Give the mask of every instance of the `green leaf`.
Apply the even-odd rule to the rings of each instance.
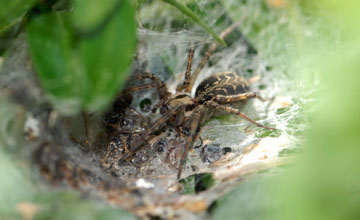
[[[226,44],[224,40],[219,37],[209,25],[204,22],[194,13],[187,7],[181,3],[175,0],[162,0],[172,5],[175,7],[180,11],[196,22],[202,27],[215,38],[218,42],[224,46],[226,46]]]
[[[115,0],[109,0],[105,1],[99,0],[73,0],[73,7],[74,9],[71,15],[71,19],[74,26],[78,30],[85,32],[95,29],[108,21],[118,9],[122,5],[123,1]]]
[[[32,56],[41,82],[49,96],[51,101],[57,109],[64,113],[71,114],[78,112],[82,108],[92,111],[99,110],[108,104],[119,88],[124,84],[127,74],[127,70],[131,61],[135,46],[136,39],[134,11],[129,2],[125,0],[120,8],[106,25],[90,36],[86,37],[75,38],[67,28],[63,17],[70,14],[50,14],[42,15],[34,19],[28,26],[28,39]],[[88,4],[96,4],[89,1]]]
[[[47,92],[56,99],[68,100],[73,99],[80,106],[80,100],[84,89],[79,86],[73,86],[76,82],[85,77],[84,72],[75,70],[77,66],[79,68],[76,57],[72,50],[71,45],[72,37],[68,31],[64,27],[60,16],[53,14],[47,14],[34,18],[27,28],[29,45],[33,60],[37,70],[38,75],[43,86]],[[79,82],[81,86],[83,83]]]
[[[0,33],[4,32],[6,29],[20,21],[27,11],[33,6],[36,1],[37,0],[0,0]]]

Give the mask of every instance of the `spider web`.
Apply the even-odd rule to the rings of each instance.
[[[273,132],[253,126],[247,129],[250,123],[241,118],[230,115],[211,118],[202,128],[201,136],[205,145],[219,145],[223,148],[231,148],[232,152],[215,164],[204,163],[199,157],[201,149],[196,149],[190,153],[188,164],[197,166],[199,172],[212,172],[219,180],[235,173],[239,176],[249,174],[245,165],[260,165],[256,171],[275,167],[272,163],[281,157],[294,155],[288,149],[301,148],[303,133],[307,126],[306,119],[306,110],[315,103],[312,97],[318,82],[316,75],[311,69],[311,60],[297,60],[302,38],[316,37],[316,31],[320,25],[305,17],[292,20],[288,9],[278,8],[261,0],[243,1],[232,0],[226,1],[214,1],[200,0],[198,1],[184,1],[206,21],[218,34],[234,22],[242,22],[237,31],[231,37],[226,48],[220,47],[212,56],[209,62],[201,72],[195,83],[194,88],[206,77],[218,72],[232,71],[247,78],[251,84],[251,91],[258,91],[260,95],[270,100],[265,102],[250,100],[242,111],[258,122],[279,129]],[[190,46],[196,47],[192,69],[196,67],[209,46],[215,42],[206,32],[175,9],[159,1],[144,1],[137,14],[139,26],[139,43],[136,60],[132,71],[147,70],[157,75],[166,82],[170,90],[174,93],[177,83],[182,81],[186,69],[187,55]],[[75,165],[85,167],[97,178],[107,179],[101,170],[93,164],[92,155],[84,153],[75,147],[69,138],[65,127],[56,127],[56,135],[47,133],[44,124],[53,122],[44,119],[47,112],[40,108],[41,102],[38,107],[31,108],[24,116],[28,127],[33,129],[37,127],[45,133],[39,135],[46,141],[50,135],[65,148],[64,152]],[[25,66],[29,59],[27,54],[21,48],[27,47],[23,35],[18,47],[19,51],[8,57],[9,65],[1,71],[11,77],[0,83],[0,87],[18,87],[21,94],[27,94],[39,101],[43,98],[32,72],[26,72]],[[0,109],[2,144],[15,147],[28,142],[17,142],[10,128],[18,125],[14,122],[22,110],[12,111],[8,103],[3,102]],[[226,181],[201,194],[190,197],[178,197],[187,201],[203,199],[209,204],[234,187],[233,183]],[[154,89],[136,94],[132,105],[141,113],[140,102],[146,98],[153,100],[152,104],[156,103],[157,95]],[[163,180],[144,184],[144,180],[139,181],[138,188],[155,184],[156,193],[162,192],[177,180],[168,181]],[[84,126],[80,119],[72,118],[73,130],[81,130],[76,136],[80,139],[85,137],[83,130]],[[198,215],[189,212],[180,218],[187,219],[199,217]],[[175,170],[165,167],[162,174],[173,174]],[[54,115],[49,117],[55,121],[63,118]],[[136,172],[136,168],[128,168],[130,172]],[[145,117],[156,117],[144,112]],[[295,7],[291,13],[300,13]],[[170,211],[165,209],[159,215]],[[150,198],[154,195],[146,191]],[[117,181],[108,180],[117,185]],[[158,160],[154,166],[159,167]],[[183,173],[192,174],[189,170]],[[34,118],[41,123],[34,122]]]
[[[261,1],[250,1],[245,3],[240,7],[236,1],[197,1],[192,6],[193,10],[201,14],[203,19],[213,27],[219,33],[232,23],[240,21],[239,29],[232,37],[230,46],[218,49],[212,56],[209,63],[201,72],[195,83],[192,93],[194,95],[196,87],[203,79],[217,72],[231,71],[239,74],[251,81],[251,91],[258,91],[260,95],[273,101],[267,102],[262,102],[258,100],[252,100],[242,111],[261,123],[268,124],[281,130],[273,133],[252,127],[250,128],[256,132],[243,133],[250,123],[238,117],[229,116],[212,119],[203,127],[202,135],[213,143],[220,143],[225,147],[230,147],[239,152],[251,143],[255,143],[266,137],[279,139],[281,147],[274,146],[273,150],[279,152],[284,149],[298,146],[302,132],[306,127],[306,121],[304,117],[304,109],[305,103],[309,104],[310,100],[299,99],[299,94],[305,91],[310,95],[313,89],[305,88],[314,83],[305,81],[309,79],[297,77],[295,73],[288,73],[293,67],[292,59],[295,55],[292,50],[296,50],[298,42],[282,34],[289,35],[288,30],[282,30],[278,24],[282,22],[289,28],[294,28],[291,20],[284,20],[285,15],[277,12],[268,13],[267,17],[260,17],[265,3]],[[152,8],[154,16],[146,10],[138,12],[140,27],[140,43],[139,53],[147,63],[147,70],[156,74],[166,81],[171,91],[175,92],[176,85],[183,80],[187,59],[187,52],[190,46],[195,46],[195,52],[192,70],[194,70],[208,47],[214,40],[208,37],[206,33],[191,22],[177,23],[177,19],[187,19],[170,7],[160,12],[157,7],[163,7],[154,2]],[[257,19],[260,19],[259,24],[264,26],[255,32],[252,28]],[[140,99],[147,96],[154,99],[156,94],[139,94]],[[248,51],[252,46],[257,50],[257,54]],[[280,31],[277,38],[271,35]],[[305,34],[312,33],[310,27]],[[206,10],[211,4],[212,10]],[[242,36],[251,36],[250,40]],[[140,103],[134,103],[135,108]],[[160,32],[163,28],[168,31]],[[236,9],[230,10],[235,5]],[[224,20],[219,25],[219,20]],[[249,45],[250,41],[255,43]]]

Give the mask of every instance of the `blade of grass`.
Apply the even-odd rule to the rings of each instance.
[[[219,37],[209,25],[204,22],[194,13],[187,7],[181,3],[175,0],[162,0],[165,2],[175,7],[180,11],[196,22],[202,27],[209,33],[214,37],[214,39],[218,41],[221,45],[226,46],[226,44],[224,40]]]

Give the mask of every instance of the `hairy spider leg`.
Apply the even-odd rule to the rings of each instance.
[[[190,93],[197,78],[202,69],[203,69],[208,62],[211,56],[215,51],[218,48],[219,44],[217,43],[213,43],[203,57],[197,66],[191,77],[189,84],[186,88],[186,92]],[[226,28],[224,31],[220,33],[219,37],[222,39],[223,39],[229,35],[233,30],[241,24],[241,21],[239,21]]]
[[[178,113],[178,112],[183,110],[185,108],[181,106],[179,106],[179,107],[171,109],[154,122],[151,126],[151,127],[146,130],[139,138],[131,148],[132,148],[130,152],[125,154],[120,160],[126,160],[130,158],[130,157],[134,155],[134,153],[142,149],[143,146],[150,134],[158,129],[158,127],[166,122],[172,117]]]
[[[147,84],[139,85],[126,88],[122,90],[122,93],[130,93],[144,90],[154,88],[155,88],[159,85],[156,83],[149,83]]]
[[[155,105],[151,111],[153,112],[151,113],[155,113],[158,108],[160,108],[160,106],[162,106],[168,99],[168,97],[161,99],[160,100],[156,105]]]
[[[165,83],[156,76],[154,74],[147,72],[141,72],[143,73],[138,73],[133,75],[129,77],[129,80],[142,79],[149,79],[155,83],[158,90],[160,98],[161,97],[167,96],[171,93],[169,93]]]
[[[142,90],[153,88],[156,88],[158,91],[160,99],[161,98],[165,97],[170,95],[164,82],[162,81],[157,77],[154,74],[146,72],[141,73],[137,74],[136,74],[129,77],[129,79],[130,81],[143,79],[148,79],[152,81],[152,83],[149,83],[144,85],[134,86],[127,88],[126,88],[122,91],[125,93],[129,93]]]
[[[243,113],[241,112],[237,109],[231,107],[225,106],[222,105],[212,101],[208,101],[203,104],[216,108],[218,110],[224,111],[232,114],[237,115],[245,119],[259,127],[265,128],[270,130],[274,130],[276,129],[271,127],[265,126],[255,121]]]
[[[160,101],[153,107],[152,111],[153,113],[170,97],[171,93],[169,92],[165,83],[153,74],[148,72],[141,72],[143,73],[138,73],[131,76],[129,78],[130,81],[144,79],[149,79],[154,82],[146,84],[135,86],[130,87],[123,90],[122,93],[130,93],[143,90],[154,88],[156,88],[158,92]]]
[[[248,99],[251,98],[257,98],[262,101],[265,101],[265,99],[260,96],[255,92],[247,92],[249,93],[244,93],[240,94],[227,96],[221,95],[216,95],[215,99],[214,100],[220,103],[226,103],[235,102]]]
[[[187,89],[187,88],[190,84],[191,76],[191,72],[192,62],[194,54],[194,49],[192,46],[189,51],[187,63],[187,68],[185,73],[185,77],[183,83],[178,86],[177,91],[177,92],[181,92],[182,90]]]
[[[178,169],[177,179],[180,179],[182,172],[183,167],[186,161],[187,155],[189,150],[192,145],[193,141],[196,139],[197,135],[197,131],[200,124],[200,122],[202,106],[197,106],[199,107],[196,107],[189,119],[191,121],[190,126],[190,134],[189,132],[187,139],[186,137],[186,141],[183,154],[181,159],[180,162]]]

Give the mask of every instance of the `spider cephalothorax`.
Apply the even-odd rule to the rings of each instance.
[[[166,126],[172,126],[180,129],[186,140],[182,156],[178,168],[178,178],[180,178],[183,166],[185,162],[188,152],[199,133],[201,124],[203,123],[214,114],[223,113],[229,113],[237,115],[249,121],[257,126],[268,129],[272,129],[256,122],[237,109],[250,98],[258,98],[264,100],[254,92],[249,92],[249,87],[247,81],[242,77],[233,72],[222,72],[214,74],[204,79],[196,88],[195,97],[192,97],[190,93],[194,81],[197,74],[191,75],[191,67],[194,50],[190,48],[184,82],[177,86],[176,94],[171,94],[167,89],[166,84],[159,79],[154,75],[150,73],[138,73],[131,77],[134,79],[148,79],[152,81],[150,83],[125,89],[122,93],[126,93],[149,88],[157,88],[160,100],[153,109],[154,113],[159,107],[161,116],[150,125],[150,127],[143,132],[135,144],[131,147],[132,151],[124,155],[122,160],[127,159],[143,147],[152,134],[157,131]],[[209,57],[209,53],[207,53],[207,61]]]

